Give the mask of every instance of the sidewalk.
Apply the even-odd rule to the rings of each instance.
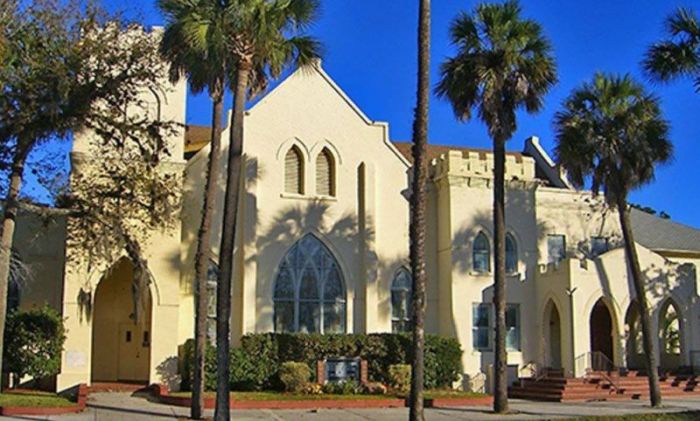
[[[49,420],[72,421],[109,421],[116,420],[153,421],[186,419],[189,412],[188,408],[168,406],[148,401],[145,396],[131,396],[125,393],[98,393],[90,396],[88,403],[88,411],[78,414],[44,417],[0,417],[1,420]],[[551,403],[510,399],[511,408],[520,414],[507,416],[508,420],[530,420],[564,418],[594,415],[618,415],[663,412],[679,412],[693,410],[700,410],[700,398],[669,399],[665,401],[665,407],[662,411],[649,409],[647,402],[632,401],[571,403]],[[406,421],[408,414],[407,408],[394,409],[359,409],[311,411],[307,410],[256,410],[232,411],[233,418],[237,420],[310,421],[323,421],[327,420],[346,421]],[[490,407],[426,408],[426,419],[432,421],[465,420],[499,420],[504,418],[489,413]],[[207,415],[212,415],[210,410]]]

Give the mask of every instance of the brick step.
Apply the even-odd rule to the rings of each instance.
[[[546,377],[538,380],[530,378],[525,378],[521,379],[524,383],[529,384],[540,384],[544,383],[549,384],[556,384],[568,386],[569,385],[584,385],[592,383],[596,383],[601,379],[592,379],[592,381],[586,379],[580,378],[552,378]]]
[[[609,390],[605,391],[597,390],[593,390],[578,392],[569,391],[562,393],[548,391],[520,390],[512,389],[508,395],[515,398],[550,401],[580,401],[609,400],[618,399],[623,400],[648,398],[648,390],[637,390],[633,391],[623,390],[616,392]],[[700,396],[700,391],[690,392],[682,390],[662,390],[662,396]]]
[[[648,399],[648,378],[634,371],[619,374],[603,372],[592,373],[586,378],[568,378],[549,376],[539,379],[525,378],[509,387],[509,397],[545,401],[583,401]],[[663,396],[700,396],[700,383],[697,377],[689,375],[674,375],[661,378],[660,387]]]
[[[569,384],[541,381],[539,382],[524,382],[522,386],[519,384],[514,385],[516,386],[530,388],[542,388],[562,390],[567,389],[588,389],[592,387],[597,387],[601,384],[597,383],[573,383]]]
[[[88,393],[120,392],[127,392],[131,393],[148,389],[148,384],[143,383],[129,382],[93,382],[88,388]]]

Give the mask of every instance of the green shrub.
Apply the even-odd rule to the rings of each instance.
[[[19,378],[28,375],[36,380],[56,374],[60,371],[61,355],[65,338],[65,331],[61,315],[55,310],[47,306],[24,311],[13,311],[7,315],[4,338],[3,368],[5,372],[13,374]]]
[[[183,356],[180,369],[181,371],[181,386],[183,390],[191,390],[194,368],[194,340],[187,340],[184,345],[182,352]],[[212,346],[207,345],[205,353],[205,380],[204,388],[208,391],[212,391],[216,390],[216,348]]]
[[[308,383],[311,376],[311,371],[306,363],[288,361],[281,364],[279,371],[279,378],[284,385],[285,391],[289,392],[298,393],[302,392]]]
[[[348,380],[344,381],[339,381],[329,382],[323,385],[323,393],[328,394],[347,395],[362,394],[364,390],[363,386],[356,381],[352,380]]]
[[[231,349],[230,360],[230,366],[229,381],[232,390],[243,391],[262,390],[267,377],[259,372],[259,361],[254,357],[239,348]]]
[[[318,360],[342,356],[359,357],[368,362],[369,381],[390,384],[389,367],[395,364],[405,364],[411,361],[412,342],[410,334],[393,334],[389,333],[369,334],[330,334],[326,335],[314,334],[263,333],[245,335],[242,339],[240,348],[233,349],[231,355],[231,382],[232,390],[280,390],[284,387],[279,378],[280,363],[286,361],[305,362],[311,369],[311,379],[316,380],[315,368]],[[430,388],[450,388],[461,372],[461,351],[458,340],[426,334],[425,355],[425,387]],[[183,389],[188,390],[190,386],[191,372],[191,363],[193,355],[193,341],[188,341],[184,347],[182,367]],[[207,389],[214,388],[214,382],[210,384],[209,379],[215,379],[215,348],[209,347],[207,351]]]
[[[411,366],[407,364],[394,364],[389,367],[390,386],[395,390],[404,393],[408,392],[410,388],[411,380]]]

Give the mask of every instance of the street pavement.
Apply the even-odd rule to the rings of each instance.
[[[667,399],[662,410],[651,409],[645,401],[588,402],[584,403],[558,403],[536,402],[512,399],[509,404],[515,413],[506,417],[492,414],[489,407],[459,407],[426,409],[426,419],[430,421],[469,420],[536,420],[570,418],[581,416],[604,415],[617,415],[666,412],[700,411],[700,397],[690,397],[677,399]],[[32,416],[12,417],[0,417],[0,420],[108,421],[119,420],[142,421],[179,420],[186,419],[190,409],[159,404],[148,400],[147,396],[135,396],[125,393],[96,393],[89,396],[87,410],[79,414],[43,417]],[[236,420],[309,421],[385,421],[405,421],[408,417],[408,410],[404,408],[389,408],[383,409],[309,410],[240,410],[232,411],[232,418]],[[214,415],[209,410],[207,416]]]

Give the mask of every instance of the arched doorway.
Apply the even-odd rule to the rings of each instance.
[[[591,367],[594,369],[610,369],[613,367],[604,367],[603,363],[614,364],[613,320],[610,310],[603,300],[599,299],[593,308],[590,318],[590,340],[591,352],[595,355],[599,353],[605,356],[608,361],[597,362],[593,365],[598,365],[598,367]]]
[[[547,367],[554,368],[562,368],[561,335],[561,324],[560,315],[556,305],[552,300],[549,300],[545,307],[544,316],[544,327],[545,349],[545,363]]]
[[[105,381],[148,382],[150,369],[151,327],[151,302],[150,291],[146,299],[140,320],[135,320],[132,293],[133,266],[128,259],[122,259],[107,272],[96,289],[92,317],[93,330],[92,341],[92,366],[91,377],[92,381]]]
[[[678,306],[672,299],[668,299],[661,307],[659,313],[659,339],[660,365],[662,369],[671,370],[678,369],[681,365],[682,345],[683,347],[682,334],[682,324],[681,313]]]
[[[629,306],[625,319],[626,331],[626,339],[625,343],[626,359],[627,368],[635,370],[641,369],[645,367],[643,348],[643,340],[640,314],[637,300],[633,301]]]

